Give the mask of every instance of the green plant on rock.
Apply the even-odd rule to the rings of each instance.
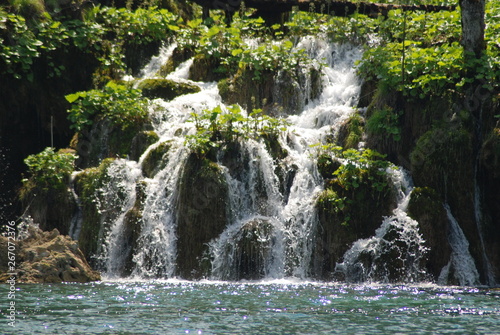
[[[384,106],[386,107],[375,111],[374,112],[367,121],[366,127],[368,132],[376,135],[392,137],[393,141],[400,141],[401,137],[400,117],[403,112],[395,111],[390,106]]]
[[[28,156],[24,161],[28,168],[28,178],[23,179],[23,187],[21,191],[21,199],[34,189],[38,189],[43,191],[47,191],[51,189],[66,189],[70,174],[74,171],[74,163],[77,157],[74,153],[60,149],[57,153],[52,147],[47,147],[42,152]]]
[[[286,122],[282,119],[277,119],[266,115],[262,115],[262,110],[258,109],[254,110],[249,116],[245,116],[238,105],[231,105],[224,109],[220,105],[211,110],[207,109],[202,114],[191,113],[192,118],[191,121],[195,123],[196,130],[196,134],[186,136],[186,145],[193,151],[201,155],[205,155],[209,152],[211,148],[218,148],[224,143],[229,143],[238,139],[251,138],[256,139],[263,135],[275,135],[282,131],[286,130]]]
[[[390,162],[383,160],[386,156],[370,149],[354,150],[356,149],[348,149],[341,152],[341,157],[345,162],[333,173],[338,179],[340,184],[347,190],[358,188],[362,182],[367,181],[376,191],[381,191],[388,186],[387,179],[387,168],[390,167]]]
[[[71,108],[68,112],[68,118],[72,123],[71,128],[79,131],[86,127],[91,126],[97,118],[103,118],[107,119],[113,124],[119,126],[123,129],[132,125],[144,122],[147,118],[147,113],[148,99],[143,98],[140,90],[131,88],[127,86],[118,84],[110,81],[102,90],[94,90],[78,92],[71,94],[65,96],[66,100],[72,104]]]

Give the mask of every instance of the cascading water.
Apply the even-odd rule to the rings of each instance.
[[[450,226],[448,238],[452,251],[449,263],[443,269],[439,277],[438,282],[444,284],[449,281],[450,271],[453,270],[452,274],[460,286],[474,286],[480,284],[479,278],[479,274],[476,268],[474,260],[469,251],[469,244],[459,224],[453,215],[449,206],[446,204],[444,205],[450,224]]]
[[[309,103],[301,114],[288,117],[289,126],[287,131],[279,137],[280,146],[288,153],[288,157],[282,162],[284,171],[288,173],[288,185],[281,184],[276,172],[275,163],[262,142],[248,141],[243,144],[249,162],[244,172],[234,177],[228,169],[224,168],[226,179],[230,189],[231,224],[220,238],[210,243],[214,278],[239,279],[238,264],[242,262],[241,245],[249,242],[244,239],[253,234],[261,249],[253,258],[261,259],[260,270],[264,277],[277,278],[288,276],[306,278],[309,274],[309,267],[317,215],[315,207],[315,201],[318,194],[322,189],[322,179],[312,158],[312,145],[322,142],[326,135],[336,131],[342,122],[354,112],[353,105],[359,93],[359,83],[353,69],[353,62],[360,57],[360,50],[347,46],[334,46],[317,39],[307,38],[299,43],[299,47],[305,48],[312,57],[327,64],[323,70],[323,91],[318,100]],[[259,185],[264,185],[264,189],[259,191]]]
[[[427,252],[422,236],[419,231],[418,222],[409,217],[406,212],[413,188],[411,179],[403,169],[396,169],[388,168],[388,172],[393,180],[398,197],[398,204],[392,216],[385,218],[373,237],[356,241],[353,245],[345,254],[342,263],[337,264],[336,271],[342,273],[345,280],[351,282],[374,281],[382,281],[389,282],[392,277],[398,281],[405,282],[415,282],[428,279],[425,270],[422,266]]]
[[[354,111],[353,107],[359,95],[360,85],[353,66],[362,53],[358,48],[345,45],[333,45],[316,38],[304,38],[297,46],[305,49],[311,57],[322,63],[322,92],[318,98],[306,102],[301,113],[287,117],[287,130],[278,133],[275,140],[285,156],[276,159],[264,139],[240,138],[234,143],[239,153],[229,159],[223,149],[219,149],[214,162],[220,171],[227,186],[226,225],[222,232],[208,243],[208,252],[203,256],[210,261],[210,276],[214,279],[226,279],[281,278],[285,277],[308,278],[318,224],[318,214],[315,206],[318,195],[323,189],[323,180],[317,169],[312,146],[336,135],[341,126]],[[130,168],[126,184],[131,194],[123,200],[123,210],[109,226],[104,243],[106,270],[110,276],[121,275],[126,257],[131,257],[133,268],[129,273],[141,277],[174,277],[177,273],[177,230],[179,190],[186,163],[191,153],[186,146],[186,136],[196,134],[196,127],[189,119],[192,114],[199,115],[218,106],[225,111],[216,83],[191,82],[187,78],[192,60],[188,60],[168,75],[168,79],[196,84],[202,90],[198,93],[182,95],[170,101],[154,100],[149,116],[160,139],[148,148],[137,162],[119,160],[117,164]],[[347,280],[384,280],[391,271],[393,276],[409,282],[428,279],[420,265],[426,251],[416,222],[405,214],[412,188],[409,178],[401,169],[389,169],[389,173],[399,195],[397,208],[392,216],[385,219],[373,238],[357,241],[344,257],[344,262],[338,265],[336,271],[343,272]],[[134,246],[124,246],[119,241],[125,237],[128,213],[141,210],[139,234]],[[142,73],[143,78],[154,78],[160,60],[167,58],[173,48],[162,48],[164,54],[154,58]],[[166,146],[160,165],[148,173],[144,172],[148,155]],[[140,209],[137,208],[137,183],[144,185]],[[306,80],[302,99],[310,98],[309,85]],[[367,254],[372,258],[368,266],[359,259]],[[385,238],[388,234],[397,236],[389,241]]]

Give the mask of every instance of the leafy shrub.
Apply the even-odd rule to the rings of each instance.
[[[102,90],[94,90],[78,92],[71,94],[65,96],[66,100],[72,104],[71,108],[68,112],[68,118],[72,123],[71,128],[79,131],[86,127],[91,126],[96,118],[105,118],[115,125],[119,126],[123,129],[130,125],[143,122],[147,119],[147,111],[148,99],[142,97],[140,90],[117,84],[113,82],[109,82]]]
[[[28,156],[24,161],[28,168],[28,172],[29,178],[23,180],[23,188],[21,192],[21,198],[26,195],[32,190],[36,188],[47,192],[50,189],[64,189],[66,186],[70,175],[74,168],[74,163],[77,158],[75,154],[61,150],[59,152],[55,152],[53,147],[47,147],[42,152]]]
[[[237,105],[233,105],[224,110],[219,106],[211,110],[206,110],[200,115],[192,113],[192,122],[195,122],[196,134],[186,136],[186,145],[193,151],[203,156],[207,154],[211,148],[218,148],[224,143],[228,143],[235,140],[243,138],[258,138],[263,135],[274,135],[282,131],[286,130],[286,122],[282,119],[278,119],[262,114],[262,110],[256,109],[247,117],[242,112],[241,108]]]

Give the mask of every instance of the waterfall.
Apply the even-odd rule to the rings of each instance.
[[[415,282],[428,279],[425,270],[422,265],[428,250],[424,245],[425,241],[419,231],[418,222],[409,217],[406,212],[413,188],[411,177],[401,168],[396,169],[388,168],[388,172],[394,184],[398,199],[398,204],[392,216],[385,218],[373,237],[356,241],[343,257],[343,262],[337,264],[336,271],[342,274],[345,279],[350,282],[373,281],[389,282],[391,278],[397,278],[397,281],[408,282]]]
[[[474,260],[469,251],[469,244],[464,234],[457,221],[453,215],[449,206],[446,204],[444,205],[450,224],[448,239],[452,250],[452,252],[449,263],[444,268],[439,276],[438,283],[445,284],[447,283],[450,276],[450,270],[454,270],[452,274],[461,286],[475,286],[480,284],[479,278],[479,274],[476,268]]]
[[[110,178],[108,191],[110,195],[116,196],[120,193],[121,203],[118,216],[111,225],[103,244],[104,249],[102,261],[106,273],[112,275],[120,272],[125,267],[125,258],[131,246],[124,244],[124,222],[125,216],[128,211],[134,204],[136,197],[135,187],[137,180],[141,177],[142,172],[136,162],[123,159],[115,159],[106,172]]]
[[[314,144],[326,142],[328,138],[335,137],[341,126],[355,111],[354,106],[359,95],[360,83],[355,73],[354,62],[361,57],[361,50],[353,46],[329,44],[320,39],[307,37],[297,44],[321,64],[322,90],[318,97],[311,99],[311,83],[303,81],[304,88],[300,95],[303,100],[303,110],[295,115],[286,116],[287,128],[270,141],[284,154],[278,158],[264,138],[238,138],[233,144],[237,149],[237,154],[227,154],[224,147],[218,149],[214,163],[219,169],[227,187],[226,224],[221,233],[207,244],[210,273],[211,278],[230,280],[285,277],[308,278],[318,224],[316,199],[325,186],[314,158]],[[225,111],[216,83],[193,82],[187,79],[192,60],[187,60],[166,78],[186,82],[200,86],[200,92],[180,96],[170,101],[154,99],[149,112],[158,141],[147,148],[137,162],[122,159],[115,161],[108,174],[122,174],[123,178],[113,177],[123,190],[128,190],[128,195],[121,197],[121,211],[103,233],[103,259],[109,276],[121,276],[127,260],[133,264],[129,274],[140,277],[172,277],[176,275],[177,249],[177,209],[180,191],[179,186],[190,152],[185,144],[186,136],[196,133],[195,125],[188,120],[192,114],[199,114],[219,106]],[[401,169],[391,168],[387,170],[398,196],[398,205],[392,216],[385,218],[373,238],[357,241],[345,255],[343,263],[337,265],[336,270],[344,273],[348,280],[383,280],[388,274],[406,281],[424,280],[426,276],[421,264],[426,252],[417,222],[406,215],[406,208],[413,188],[410,177]],[[141,73],[142,78],[154,78],[161,62],[172,53],[173,47],[166,47]],[[128,238],[127,227],[130,214],[140,209],[141,215],[137,217],[136,241],[132,245],[122,242]],[[164,146],[169,146],[154,171],[144,172],[146,161],[151,153],[160,150]],[[364,264],[359,258],[368,254],[371,258],[371,264]],[[138,193],[138,185],[143,185],[143,190]]]
[[[246,261],[241,249],[254,252],[247,247],[249,235],[260,249],[253,257],[259,260],[259,270],[261,275],[268,278],[296,277],[301,278],[308,278],[313,239],[317,218],[315,206],[316,197],[323,188],[323,181],[318,172],[316,163],[313,159],[312,145],[323,141],[328,134],[335,133],[343,122],[354,112],[353,106],[359,95],[360,84],[353,68],[354,61],[360,58],[361,53],[359,49],[344,45],[331,45],[319,39],[305,38],[298,44],[314,58],[327,64],[323,69],[323,90],[321,96],[316,100],[308,102],[302,113],[286,118],[290,125],[287,131],[279,136],[279,144],[288,153],[288,157],[281,163],[287,177],[281,184],[274,161],[262,142],[247,141],[241,145],[244,149],[241,161],[249,161],[244,170],[236,174],[221,163],[229,187],[230,223],[222,235],[210,244],[212,263],[212,275],[214,279],[241,279],[238,268]],[[259,189],[259,185],[264,185],[264,189]]]

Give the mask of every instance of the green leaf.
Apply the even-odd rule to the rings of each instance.
[[[243,49],[235,49],[231,51],[232,56],[236,56],[242,53],[243,53]]]

